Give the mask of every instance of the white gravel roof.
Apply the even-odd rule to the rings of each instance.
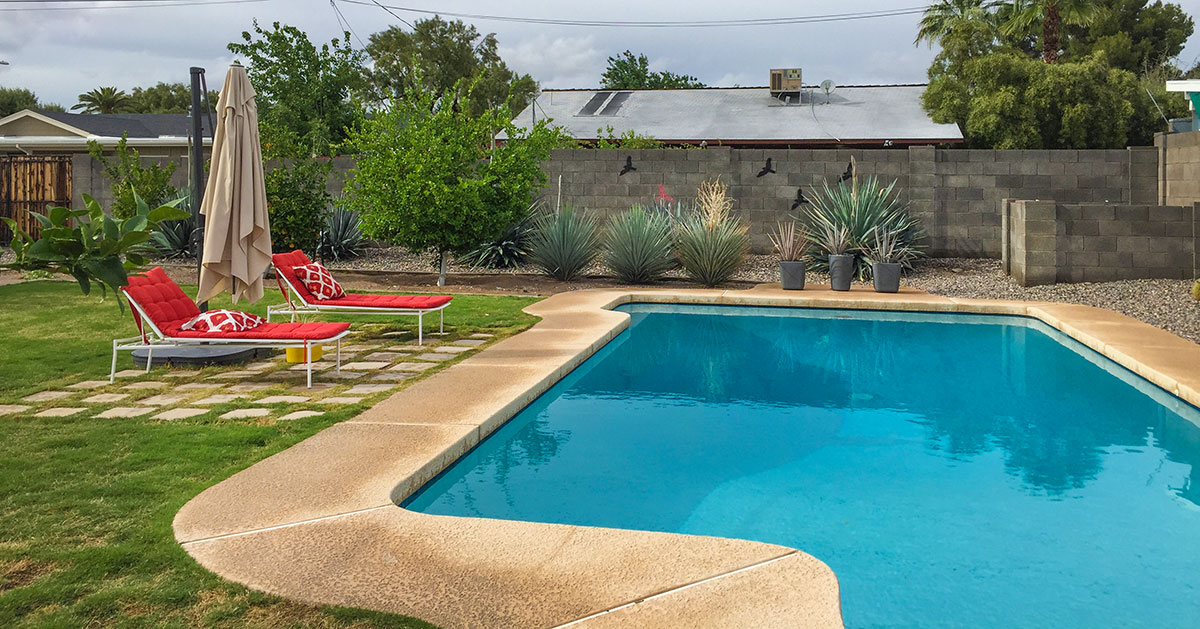
[[[551,118],[577,140],[596,140],[599,130],[611,126],[616,136],[629,130],[664,141],[746,142],[751,143],[785,142],[826,144],[846,142],[942,143],[963,140],[957,125],[933,123],[920,104],[925,85],[899,85],[891,86],[840,86],[828,97],[817,88],[807,88],[788,105],[773,97],[767,88],[716,88],[665,90],[546,90],[513,120],[520,126],[526,126],[534,119]]]

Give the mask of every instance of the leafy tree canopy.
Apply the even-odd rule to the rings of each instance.
[[[190,87],[182,82],[170,83],[160,82],[148,88],[134,87],[130,95],[130,102],[127,110],[134,113],[189,113],[191,104],[191,94]],[[220,93],[214,90],[209,92],[209,104],[214,110]]]
[[[16,88],[0,87],[0,118],[5,117],[25,109],[35,109],[39,108],[39,102],[34,92],[23,88]]]
[[[257,102],[264,155],[267,159],[334,154],[347,136],[347,129],[360,118],[361,108],[351,95],[363,85],[363,54],[350,46],[348,33],[319,47],[313,44],[304,32],[295,27],[274,22],[270,30],[262,28],[255,20],[252,32],[242,32],[242,42],[229,43],[228,49],[248,62],[247,72],[258,95]]]
[[[660,88],[673,89],[702,88],[706,86],[695,76],[677,74],[670,72],[652,72],[649,68],[649,61],[645,55],[634,55],[629,49],[615,57],[609,57],[607,67],[601,78],[603,89],[653,89]]]
[[[416,21],[411,32],[395,26],[370,36],[366,50],[374,65],[368,78],[373,98],[378,101],[388,101],[404,95],[414,83],[415,77],[420,76],[423,85],[440,97],[458,85],[471,86],[471,94],[467,101],[471,113],[476,114],[505,105],[514,112],[519,112],[527,106],[538,89],[537,83],[528,74],[518,75],[508,68],[498,54],[498,42],[494,34],[481,35],[475,27],[458,20],[448,21],[436,16]]]
[[[1084,57],[1098,50],[1105,51],[1111,66],[1139,73],[1167,64],[1181,53],[1194,28],[1194,21],[1177,5],[1158,1],[1151,3],[1147,0],[1099,0],[1102,9],[1089,27],[1070,26],[1065,29],[1066,50],[1069,57]]]

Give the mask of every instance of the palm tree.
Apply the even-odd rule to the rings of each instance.
[[[1087,26],[1099,15],[1101,8],[1096,0],[1028,0],[1012,10],[1010,19],[1004,24],[1003,29],[1006,34],[1011,36],[1029,32],[1040,22],[1042,34],[1042,60],[1047,63],[1056,63],[1059,58],[1061,28],[1063,24]]]
[[[131,104],[131,100],[128,94],[114,87],[102,87],[78,95],[79,103],[71,107],[71,111],[81,110],[85,113],[99,113],[104,114],[119,113],[127,110]]]
[[[961,30],[991,24],[989,9],[993,6],[993,2],[982,0],[943,0],[928,7],[919,23],[919,31],[913,44],[917,45],[926,40],[930,46]]]

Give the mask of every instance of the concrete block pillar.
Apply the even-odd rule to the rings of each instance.
[[[1013,201],[1009,203],[1008,219],[1009,267],[1011,276],[1022,286],[1030,286],[1056,283],[1058,264],[1058,234],[1057,205],[1054,201],[1040,200],[1036,201]]]

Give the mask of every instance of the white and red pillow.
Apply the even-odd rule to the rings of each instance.
[[[221,309],[203,312],[181,326],[181,329],[202,332],[237,332],[251,329],[263,324],[265,320],[255,315],[238,311]]]
[[[337,299],[345,296],[345,293],[341,287],[334,279],[331,273],[322,265],[314,262],[309,264],[293,267],[297,277],[315,298],[321,300]]]

